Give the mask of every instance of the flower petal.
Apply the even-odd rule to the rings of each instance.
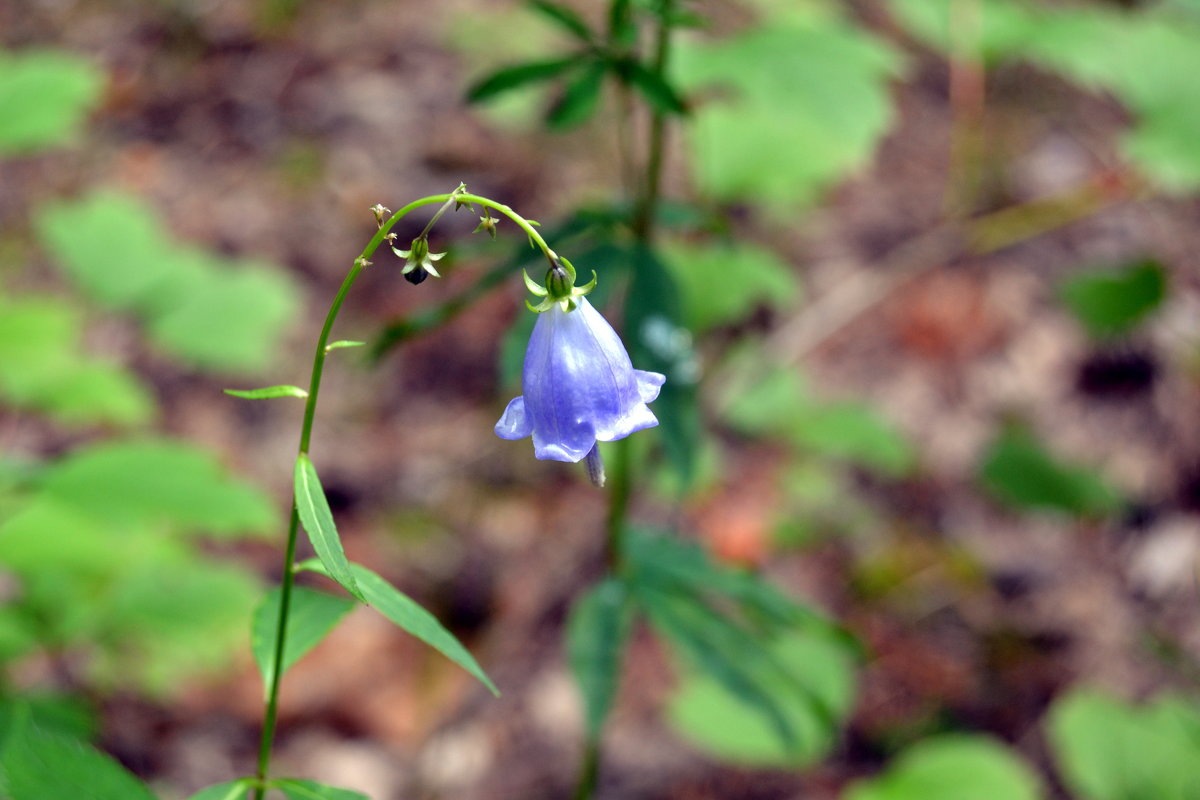
[[[517,440],[529,436],[532,432],[532,423],[526,413],[524,400],[523,396],[518,396],[509,403],[498,422],[494,426],[495,433],[501,438],[512,440]]]
[[[633,373],[637,381],[638,392],[642,402],[647,403],[651,402],[657,398],[661,387],[665,381],[665,374],[634,369]]]

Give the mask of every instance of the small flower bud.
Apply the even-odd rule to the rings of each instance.
[[[571,297],[574,286],[574,277],[560,262],[556,262],[548,271],[545,280],[545,284],[549,297],[556,300]]]

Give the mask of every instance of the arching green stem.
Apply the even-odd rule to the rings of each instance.
[[[335,321],[350,289],[363,270],[371,264],[370,259],[398,222],[409,213],[424,206],[442,203],[443,207],[432,219],[422,235],[426,235],[440,216],[454,203],[473,203],[496,210],[513,220],[543,252],[552,265],[557,262],[557,257],[531,223],[507,206],[487,198],[465,192],[461,186],[453,192],[425,197],[407,204],[386,220],[354,261],[331,304],[316,344],[298,449],[301,455],[309,453],[316,407],[327,351],[326,347]],[[286,543],[280,592],[280,603],[273,657],[275,666],[268,689],[258,756],[254,800],[264,800],[273,742],[277,725],[279,693],[283,671],[277,667],[283,663],[291,599],[295,576],[295,559],[299,528],[299,515],[293,502]]]

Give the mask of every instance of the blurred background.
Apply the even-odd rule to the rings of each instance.
[[[795,669],[829,707],[785,707],[805,736],[789,744],[686,664],[646,625],[633,628],[603,746],[598,798],[984,799],[1200,799],[1200,629],[1195,612],[1200,526],[1200,2],[999,0],[710,0],[677,3],[663,85],[630,68],[612,82],[563,68],[487,87],[497,68],[586,54],[576,21],[603,32],[610,7],[596,0],[547,5],[470,0],[0,0],[0,718],[19,699],[59,732],[93,742],[169,800],[253,771],[263,694],[250,649],[250,614],[277,579],[302,403],[232,399],[222,389],[306,382],[313,343],[342,276],[376,229],[371,210],[466,185],[539,221],[551,246],[600,278],[599,301],[620,328],[622,301],[672,309],[665,340],[630,344],[636,366],[664,369],[675,392],[654,404],[663,426],[634,438],[633,519],[694,541],[732,574],[754,574],[837,625],[842,637],[800,647]],[[369,343],[330,354],[312,449],[348,552],[420,601],[465,643],[504,693],[497,700],[459,668],[366,608],[356,608],[285,680],[275,768],[385,798],[568,798],[584,744],[584,712],[561,644],[571,602],[605,572],[605,496],[568,464],[534,461],[529,443],[500,441],[491,429],[518,384],[530,324],[517,267],[536,264],[514,224],[500,222],[498,242],[472,233],[479,217],[463,210],[439,222],[430,243],[448,252],[442,279],[409,285],[385,247],[351,293],[333,336]],[[623,227],[656,115],[667,122],[655,247],[668,284],[627,288]],[[630,52],[649,54],[664,5],[636,1]],[[418,212],[396,228],[405,243],[429,220]]]

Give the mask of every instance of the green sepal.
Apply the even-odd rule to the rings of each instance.
[[[550,310],[557,303],[562,302],[548,297],[534,307],[527,298],[525,302],[528,309],[535,313],[543,313]]]
[[[574,288],[573,296],[583,296],[588,294],[595,289],[598,281],[598,276],[595,270],[592,270],[593,277],[586,285]]]
[[[524,281],[527,288],[531,293],[539,297],[546,297],[548,293],[547,289],[533,280],[528,274],[526,270],[522,270]]]

